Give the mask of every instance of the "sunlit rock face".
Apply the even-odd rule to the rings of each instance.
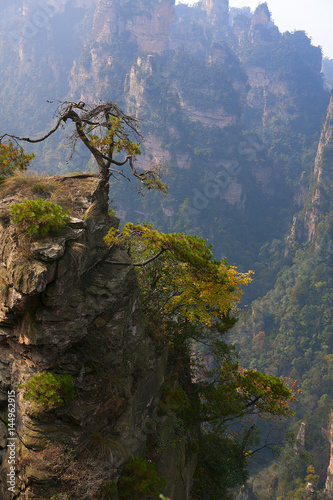
[[[327,471],[327,477],[325,485],[325,490],[326,494],[331,495],[329,496],[333,495],[333,413],[332,411],[330,417],[329,430],[328,435],[331,448],[330,449],[330,460]]]
[[[333,98],[331,98],[325,122],[323,128],[317,152],[313,177],[313,187],[311,203],[305,215],[305,226],[307,230],[309,240],[311,241],[315,239],[315,235],[318,224],[322,216],[321,212],[322,208],[329,199],[333,184],[332,165],[333,137]]]
[[[94,19],[92,38],[96,41],[100,43],[110,44],[116,41],[124,32],[128,32],[130,39],[138,44],[139,49],[159,53],[166,49],[169,35],[169,31],[170,25],[174,18],[174,0],[161,0],[154,2],[141,0],[140,2],[117,0],[110,1],[106,0],[99,0]]]

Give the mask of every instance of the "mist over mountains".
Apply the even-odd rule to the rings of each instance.
[[[267,5],[263,2],[253,14],[247,9],[229,9],[228,1],[204,0],[192,7],[169,0],[44,0],[13,0],[10,5],[0,4],[0,130],[5,132],[36,137],[49,129],[58,101],[115,101],[126,111],[140,120],[140,128],[145,139],[141,164],[144,170],[153,164],[163,167],[169,191],[165,197],[158,193],[138,197],[127,182],[114,181],[111,186],[113,205],[122,221],[151,222],[162,231],[182,231],[208,238],[217,259],[226,257],[229,264],[235,264],[242,270],[253,269],[256,273],[254,282],[246,293],[244,303],[249,311],[241,317],[234,334],[244,366],[296,380],[302,390],[296,408],[296,415],[287,430],[296,436],[303,421],[306,429],[301,449],[290,444],[277,466],[266,457],[262,464],[271,467],[254,479],[254,498],[330,498],[333,489],[329,429],[332,407],[333,318],[332,313],[333,282],[332,277],[332,104],[329,87],[333,79],[332,61],[322,59],[322,53],[302,31],[281,33],[272,21]],[[95,171],[88,152],[79,148],[70,159],[66,129],[61,132],[33,150],[38,154],[31,168],[50,174]]]

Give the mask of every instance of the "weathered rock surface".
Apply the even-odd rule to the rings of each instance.
[[[31,251],[34,257],[39,260],[46,261],[54,261],[60,258],[64,255],[65,250],[65,246],[66,238],[58,238],[52,239],[47,238],[33,243]]]
[[[157,2],[150,2],[144,1],[134,2],[130,5],[118,0],[99,0],[94,18],[93,33],[93,39],[100,43],[104,43],[110,44],[116,39],[120,37],[124,32],[128,32],[130,39],[137,43],[140,50],[147,51],[162,52],[166,47],[168,41],[169,27],[174,17],[174,0],[160,0]]]
[[[8,221],[0,227],[1,282],[0,351],[0,416],[8,410],[8,390],[16,392],[16,427],[18,438],[15,451],[16,482],[15,499],[48,500],[58,494],[67,499],[104,499],[101,488],[106,481],[117,481],[122,467],[130,456],[144,456],[148,438],[152,431],[165,377],[168,371],[168,348],[156,351],[151,340],[145,335],[139,299],[139,291],[133,267],[127,254],[119,248],[110,250],[102,240],[111,223],[117,224],[117,219],[104,215],[97,215],[84,219],[74,219],[59,235],[38,240],[31,245],[31,251],[22,252],[17,231]],[[71,374],[76,398],[54,410],[46,412],[39,404],[23,399],[24,385],[32,376],[43,371]],[[175,449],[160,460],[173,491],[177,491],[177,498],[189,498],[196,457],[189,458],[185,443],[183,449]],[[8,429],[0,423],[0,455],[2,462],[0,481],[0,497],[5,500],[13,497],[8,490],[7,475],[9,469],[7,445]],[[89,204],[94,198],[93,190],[81,197]],[[96,188],[98,180],[90,186]],[[121,264],[111,264],[108,259]]]
[[[333,495],[333,412],[331,412],[329,426],[329,430],[328,434],[330,445],[330,459],[329,464],[327,470],[327,477],[325,485],[325,492],[329,495]]]
[[[320,216],[319,211],[319,206],[322,213],[325,207],[325,203],[330,196],[333,182],[332,171],[333,135],[333,98],[331,98],[326,118],[318,147],[313,176],[313,190],[312,194],[311,205],[307,211],[305,217],[305,224],[308,234],[308,239],[312,241],[315,235],[316,229],[318,225]]]

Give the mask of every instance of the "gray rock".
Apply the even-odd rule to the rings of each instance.
[[[76,217],[71,217],[70,222],[66,225],[73,229],[85,229],[87,226],[86,222],[81,219],[75,218]]]
[[[8,292],[8,296],[6,302],[6,304],[14,313],[21,314],[24,312],[26,304],[27,299],[27,295],[25,295],[19,292],[13,288],[10,288]]]
[[[65,496],[75,490],[76,498],[84,498],[88,487],[90,498],[99,498],[101,484],[117,478],[129,455],[143,456],[158,407],[168,367],[168,349],[159,354],[144,328],[136,276],[128,254],[119,248],[110,251],[103,239],[111,224],[118,226],[118,219],[99,214],[84,221],[75,218],[57,235],[34,242],[30,248],[19,247],[18,236],[11,226],[0,225],[0,277],[3,283],[3,292],[0,298],[0,408],[7,408],[7,390],[16,389],[16,428],[20,437],[16,451],[20,490],[18,498],[24,500],[36,498],[47,500],[61,493]],[[65,402],[52,411],[24,398],[24,385],[36,374],[49,370],[57,374],[67,373],[71,375],[76,395],[72,401]],[[180,449],[174,450],[168,457],[169,482],[174,485],[174,498],[188,498],[195,462],[188,457],[185,442]],[[8,470],[7,451],[0,472],[0,496],[5,500],[10,498],[8,491],[1,489],[6,483]],[[0,451],[5,441],[0,424]],[[76,191],[80,194],[76,180],[68,179]],[[67,485],[62,464],[66,469]],[[72,455],[71,444],[76,450]]]
[[[34,242],[31,247],[31,253],[36,259],[48,262],[57,260],[63,256],[65,251],[65,242],[66,242],[65,238],[47,238]]]
[[[74,229],[68,226],[67,226],[61,231],[60,235],[67,241],[76,240],[80,238],[85,233],[85,229],[82,228],[78,229]]]
[[[7,274],[9,283],[20,293],[28,295],[34,295],[43,291],[52,278],[49,273],[49,269],[47,265],[37,261],[22,261],[21,262],[13,261],[9,265]]]

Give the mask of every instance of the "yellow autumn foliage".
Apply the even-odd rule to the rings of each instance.
[[[177,233],[164,234],[147,225],[134,225],[129,223],[125,225],[122,232],[112,228],[104,240],[109,245],[122,243],[133,237],[142,241],[146,249],[151,252],[164,253],[165,271],[167,278],[164,283],[164,293],[169,296],[164,305],[170,312],[180,314],[189,321],[195,323],[199,322],[211,327],[216,321],[223,320],[234,304],[240,301],[243,292],[241,286],[249,284],[252,280],[253,270],[246,273],[240,273],[235,266],[229,266],[225,260],[219,261],[213,259],[211,248],[204,239],[194,236]]]

